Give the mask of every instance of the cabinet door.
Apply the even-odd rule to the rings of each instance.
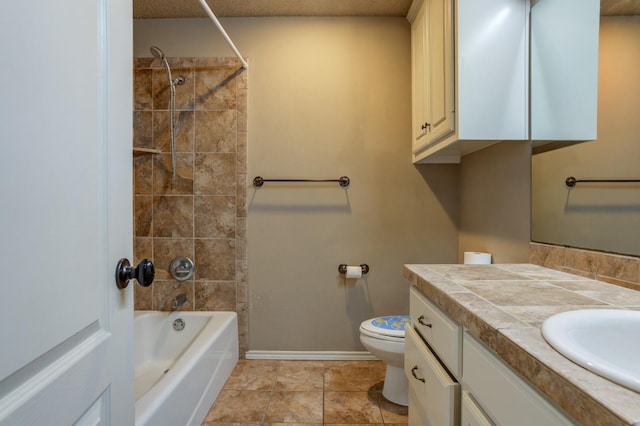
[[[545,0],[536,2],[531,8],[531,137],[533,141],[546,140],[592,140],[597,138],[598,48],[599,44],[599,0]]]
[[[495,423],[501,425],[536,426],[562,426],[575,425],[576,423],[562,412],[499,359],[496,355],[465,331],[463,341],[463,386],[472,393],[475,400]]]
[[[457,137],[462,140],[526,140],[528,123],[528,23],[529,13],[528,0],[458,0],[456,28],[457,44],[456,60],[457,64]]]
[[[428,144],[433,143],[451,134],[455,130],[454,108],[454,101],[453,30],[452,0],[430,0],[428,3],[429,7],[427,15],[427,36],[428,40],[426,62],[428,85],[426,92],[428,125]]]
[[[413,23],[411,28],[412,46],[412,123],[413,153],[419,150],[427,143],[426,108],[426,96],[425,98],[426,80],[425,60],[426,54],[426,14],[425,12],[428,7],[428,2],[424,2],[420,8]]]

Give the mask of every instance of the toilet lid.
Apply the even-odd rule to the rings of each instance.
[[[391,316],[384,316],[375,318],[362,322],[360,328],[365,331],[376,334],[386,336],[403,338],[405,334],[404,331],[406,325],[411,321],[410,316],[396,315]]]

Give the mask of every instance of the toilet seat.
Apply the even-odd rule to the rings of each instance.
[[[396,315],[391,316],[383,316],[367,320],[361,323],[360,328],[360,332],[365,335],[378,339],[391,341],[404,342],[404,327],[411,322],[410,316]]]

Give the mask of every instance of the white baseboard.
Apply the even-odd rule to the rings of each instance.
[[[245,359],[252,359],[275,360],[342,360],[376,360],[377,358],[367,351],[269,351],[251,350],[246,352]]]

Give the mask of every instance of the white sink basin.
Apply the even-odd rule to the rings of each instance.
[[[545,339],[552,347],[570,360],[583,367],[612,381],[640,393],[640,311],[605,309],[585,309],[565,312],[551,316],[542,324],[542,334]]]

